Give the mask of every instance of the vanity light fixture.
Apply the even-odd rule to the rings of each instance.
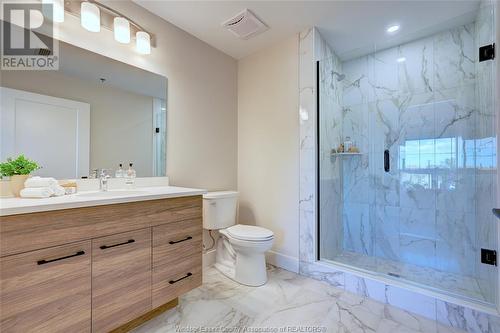
[[[404,57],[400,57],[395,60],[399,63],[402,63],[406,61],[406,58]]]
[[[100,12],[99,7],[92,3],[85,1],[81,3],[81,23],[82,27],[91,32],[100,32]]]
[[[143,27],[129,17],[112,8],[105,4],[100,0],[76,0],[72,1],[66,0],[40,0],[53,3],[60,2],[63,6],[63,11],[80,18],[82,27],[91,32],[100,32],[101,26],[108,30],[113,31],[114,39],[121,44],[130,44],[135,36],[134,46],[135,51],[146,56],[151,53],[151,48],[156,46],[156,40],[154,35],[149,32]]]
[[[130,42],[130,24],[128,20],[122,17],[116,17],[115,16],[113,26],[114,24],[114,37],[116,41],[120,43],[127,44]]]
[[[151,42],[150,35],[146,32],[142,31],[138,31],[136,34],[136,51],[141,54],[147,55],[151,53]]]
[[[400,29],[400,25],[395,24],[390,26],[386,29],[387,33],[391,34],[396,32]]]

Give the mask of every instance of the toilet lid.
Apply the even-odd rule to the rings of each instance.
[[[238,239],[243,240],[258,241],[263,240],[267,240],[273,238],[273,232],[265,228],[255,226],[238,224],[230,227],[226,229],[227,233],[231,236]]]

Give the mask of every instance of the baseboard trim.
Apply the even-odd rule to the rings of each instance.
[[[279,267],[292,272],[297,273],[299,272],[299,262],[298,258],[296,258],[286,255],[271,250],[266,253],[266,262],[275,266]]]

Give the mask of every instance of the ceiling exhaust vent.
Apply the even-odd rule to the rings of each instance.
[[[232,18],[222,23],[223,28],[224,27],[236,36],[241,39],[248,39],[257,35],[267,30],[269,28],[261,21],[249,10],[245,9]]]

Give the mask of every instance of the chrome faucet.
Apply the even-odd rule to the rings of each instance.
[[[111,177],[107,174],[107,170],[105,169],[101,169],[99,175],[100,192],[101,191],[108,191],[108,179]]]

